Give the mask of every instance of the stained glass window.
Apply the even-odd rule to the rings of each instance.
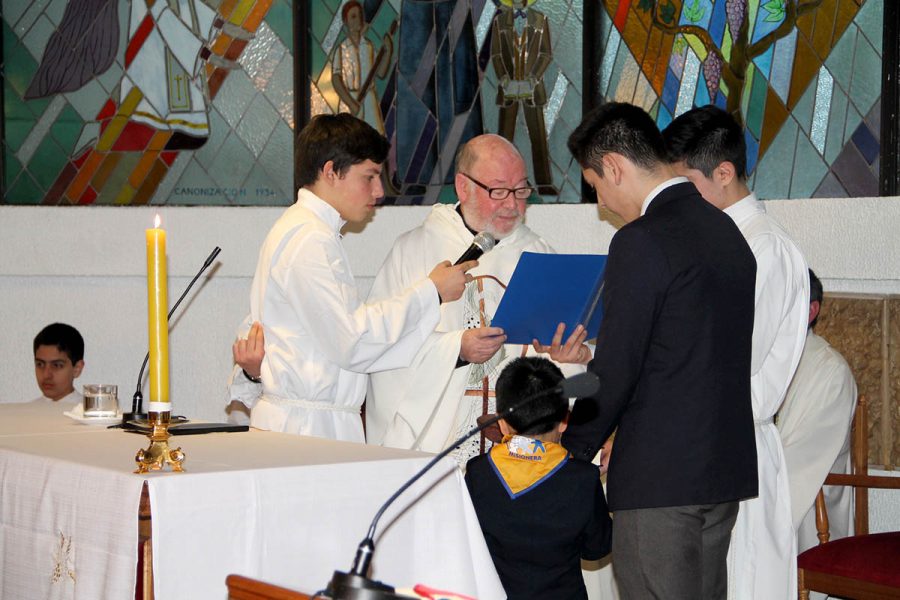
[[[386,134],[394,146],[388,162],[387,203],[415,204],[456,201],[452,183],[455,153],[463,142],[484,132],[499,133],[514,141],[525,157],[531,181],[538,189],[532,202],[580,202],[580,171],[565,147],[566,138],[580,120],[582,111],[582,2],[575,0],[469,0],[374,0],[344,2],[326,0],[310,8],[310,113],[352,111]]]
[[[740,117],[745,127],[751,188],[762,198],[789,198],[867,196],[878,195],[883,0],[604,0],[601,91],[605,98],[638,103],[652,114],[661,128],[691,107],[714,103]]]
[[[43,1],[3,0],[3,101],[4,105],[3,202],[29,204],[214,204],[289,204],[293,199],[292,183],[293,97],[292,19],[291,0],[159,0],[153,3],[134,0],[67,0]]]
[[[475,134],[494,131],[512,139],[525,156],[531,181],[539,188],[531,202],[580,202],[580,174],[564,144],[596,89],[586,90],[586,78],[597,79],[600,97],[633,102],[649,110],[661,127],[690,107],[712,102],[732,110],[745,123],[751,185],[762,198],[874,195],[878,192],[883,0],[600,0],[585,7],[582,0],[235,0],[158,0],[152,4],[128,0],[3,0],[3,202],[30,204],[288,204],[293,200],[294,93],[312,114],[349,110],[370,121],[391,139],[386,203],[406,204],[454,201],[452,178],[455,149]],[[295,81],[294,34],[302,45],[302,78]],[[585,24],[585,12],[600,11],[600,27]],[[584,65],[582,45],[597,49],[595,59]],[[301,12],[304,30],[292,31]]]

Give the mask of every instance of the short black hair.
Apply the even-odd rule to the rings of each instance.
[[[539,357],[522,357],[514,360],[505,367],[498,378],[495,388],[497,412],[501,413],[520,400],[556,387],[563,379],[563,375],[557,366],[545,358]],[[569,408],[568,400],[559,392],[544,394],[516,410],[504,420],[518,433],[524,435],[537,435],[549,432],[566,418]]]
[[[320,172],[328,161],[333,161],[335,171],[342,177],[351,166],[369,160],[379,164],[384,163],[389,153],[390,144],[387,139],[367,123],[347,113],[340,113],[335,115],[325,114],[314,116],[295,138],[294,152],[295,158],[295,184],[301,187],[313,184],[318,178]]]
[[[726,160],[734,165],[736,175],[739,180],[745,180],[747,167],[746,148],[743,130],[733,116],[726,111],[714,105],[706,105],[686,112],[676,118],[663,130],[662,134],[670,159],[674,162],[684,162],[688,167],[699,171],[709,179],[717,166]]]
[[[820,303],[820,308],[823,300],[823,287],[821,282],[812,269],[809,269],[810,287],[810,303],[817,301]],[[815,327],[818,320],[818,313],[809,326],[811,328]]]
[[[652,117],[639,107],[625,103],[610,102],[601,105],[587,114],[569,137],[567,144],[572,155],[582,168],[592,168],[598,175],[603,176],[602,160],[605,155],[614,152],[622,155],[638,166],[646,170],[652,170],[668,161],[662,137]]]
[[[78,330],[68,324],[60,323],[52,323],[41,330],[34,339],[33,346],[33,351],[35,354],[40,346],[56,346],[60,352],[67,354],[73,365],[82,360],[84,355],[84,341]]]

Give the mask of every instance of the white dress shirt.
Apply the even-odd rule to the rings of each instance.
[[[43,395],[31,401],[35,403],[56,404],[66,409],[70,409],[74,406],[78,406],[83,404],[83,397],[81,393],[74,389],[73,391],[59,400],[54,400]]]

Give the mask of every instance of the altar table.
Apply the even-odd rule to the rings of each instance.
[[[335,569],[349,570],[357,546],[379,506],[432,456],[421,453],[260,431],[171,437],[169,445],[183,447],[185,473],[134,474],[136,450],[149,446],[146,436],[74,422],[61,414],[64,408],[54,404],[0,404],[0,598],[133,599],[137,580],[139,503],[146,482],[151,515],[153,592],[156,600],[226,598],[225,576],[236,573],[309,593],[323,589]],[[489,600],[504,597],[458,468],[447,458],[396,501],[380,520],[371,577],[402,588],[421,583]]]

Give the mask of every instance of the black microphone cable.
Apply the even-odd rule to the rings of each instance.
[[[143,401],[142,389],[143,385],[143,376],[149,361],[149,350],[143,361],[137,381],[136,390],[133,396],[132,411],[128,419],[123,416],[123,423],[131,419],[135,418],[142,413],[143,409],[142,405]],[[220,247],[216,246],[207,258],[200,269],[190,282],[176,302],[170,310],[167,316],[167,324],[182,301],[198,279],[213,262],[221,251]]]

